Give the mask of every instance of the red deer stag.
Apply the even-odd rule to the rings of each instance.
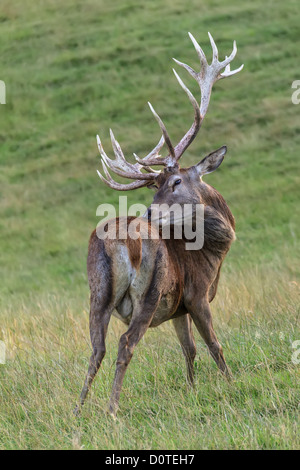
[[[162,136],[156,147],[143,159],[135,155],[137,163],[133,164],[126,161],[119,144],[111,131],[111,141],[116,159],[112,160],[106,154],[97,135],[97,140],[106,179],[98,172],[102,181],[112,189],[124,191],[155,185],[156,191],[152,204],[200,204],[204,206],[204,244],[200,250],[186,250],[185,239],[164,239],[160,236],[148,239],[142,235],[148,232],[151,221],[151,205],[148,211],[148,217],[140,218],[140,236],[136,239],[120,237],[99,239],[95,230],[90,237],[87,264],[88,276],[91,294],[90,299],[90,331],[92,350],[88,371],[77,411],[84,402],[88,391],[105,355],[105,340],[108,326],[112,313],[128,325],[127,331],[120,338],[116,369],[109,407],[110,415],[116,416],[123,379],[135,347],[149,327],[155,327],[168,320],[172,319],[186,361],[188,382],[193,383],[194,373],[195,343],[192,331],[192,320],[201,335],[218,367],[226,375],[230,375],[222,350],[213,328],[210,304],[216,293],[222,263],[235,237],[235,225],[234,218],[223,197],[212,187],[202,180],[203,176],[217,169],[222,162],[227,150],[225,146],[214,151],[191,168],[180,168],[179,159],[196,137],[208,108],[212,87],[216,81],[238,73],[243,67],[230,71],[230,64],[238,51],[234,41],[232,53],[222,61],[218,61],[218,49],[212,37],[208,32],[213,54],[212,63],[208,64],[205,54],[193,36],[189,34],[200,60],[200,71],[196,72],[189,66],[175,59],[176,63],[184,68],[199,83],[201,94],[200,106],[173,68],[174,74],[194,107],[194,123],[174,148],[164,124],[149,102],[150,108],[162,131]],[[128,184],[121,184],[113,180],[109,173],[108,168],[118,175],[134,180]],[[169,154],[163,158],[158,154],[165,143]],[[114,221],[120,225],[122,221],[130,222],[130,218],[119,218]],[[155,165],[165,166],[163,170],[157,171],[151,169]]]

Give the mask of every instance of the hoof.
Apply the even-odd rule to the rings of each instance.
[[[113,420],[114,421],[118,420],[117,419],[117,410],[112,408],[111,405],[107,411],[107,415],[111,417]]]
[[[115,413],[111,412],[108,413],[111,418],[112,418],[114,422],[117,420],[117,417]]]
[[[76,405],[74,409],[73,408],[73,413],[75,417],[79,417],[81,413],[81,407],[80,405]]]

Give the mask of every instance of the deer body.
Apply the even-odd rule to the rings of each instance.
[[[192,331],[192,321],[201,335],[220,370],[225,374],[229,374],[221,347],[214,332],[209,304],[216,294],[222,263],[235,237],[235,225],[233,216],[224,199],[216,190],[202,180],[202,176],[215,170],[222,163],[227,149],[223,147],[211,153],[196,165],[189,168],[179,168],[178,160],[197,134],[207,109],[212,86],[215,81],[238,72],[241,68],[231,72],[229,65],[236,52],[235,42],[232,54],[222,62],[218,62],[216,45],[209,34],[213,50],[213,62],[209,66],[202,50],[190,34],[200,60],[202,69],[198,75],[188,65],[175,61],[182,66],[198,81],[201,91],[201,103],[199,107],[195,99],[175,72],[176,77],[193,105],[195,113],[194,124],[174,149],[162,121],[150,105],[152,111],[160,126],[163,135],[158,145],[143,159],[135,156],[138,163],[134,165],[127,162],[118,143],[111,132],[111,138],[116,160],[109,160],[98,137],[98,143],[106,179],[99,173],[100,178],[113,189],[124,190],[155,185],[156,193],[145,217],[139,219],[139,234],[137,238],[131,238],[128,227],[133,218],[118,218],[115,223],[118,229],[126,232],[128,236],[114,238],[110,232],[111,228],[108,223],[105,239],[99,239],[95,230],[92,234],[89,245],[87,265],[90,290],[90,333],[93,350],[85,383],[80,398],[82,405],[105,354],[105,339],[109,322],[112,314],[128,325],[128,329],[120,338],[116,370],[109,408],[112,415],[116,416],[123,379],[135,347],[149,327],[155,327],[168,320],[172,320],[186,360],[188,382],[193,383],[194,373],[195,343]],[[167,239],[162,238],[160,218],[157,225],[152,224],[152,207],[156,204],[165,204],[169,207],[175,203],[182,207],[189,203],[193,207],[201,204],[204,208],[204,243],[201,249],[187,250],[185,238],[177,239],[172,235]],[[113,181],[107,167],[119,175],[137,180],[125,185]],[[169,155],[163,159],[157,154],[165,142],[169,150]],[[149,165],[165,165],[164,171],[154,172]]]
[[[108,308],[113,314],[127,325],[131,322],[135,304],[140,302],[149,303],[155,301],[157,308],[153,311],[150,326],[157,326],[171,317],[178,306],[180,298],[180,283],[176,269],[176,264],[168,255],[168,251],[164,240],[160,239],[156,240],[140,239],[136,240],[98,240],[96,230],[91,234],[87,266],[91,295],[100,296],[102,301],[107,302]],[[103,287],[107,285],[107,278],[111,279],[111,287],[107,292],[107,298],[103,294]],[[142,223],[141,230],[148,230],[149,221],[145,219]]]

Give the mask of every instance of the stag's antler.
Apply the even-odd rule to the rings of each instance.
[[[147,156],[142,159],[134,154],[137,164],[132,164],[126,161],[120,146],[110,130],[112,145],[116,159],[112,160],[107,156],[103,149],[99,136],[97,136],[98,147],[102,158],[103,169],[107,178],[106,180],[98,170],[99,176],[106,184],[114,189],[123,190],[129,190],[149,185],[155,180],[160,172],[155,171],[149,166],[158,165],[169,167],[174,167],[178,166],[178,161],[186,149],[193,141],[198,133],[208,108],[212,88],[214,83],[218,80],[235,74],[242,70],[243,65],[232,71],[230,69],[230,64],[237,52],[236,42],[233,43],[233,49],[229,57],[226,56],[224,60],[219,63],[218,56],[218,49],[210,33],[208,33],[213,52],[213,56],[212,63],[209,65],[202,49],[190,32],[189,35],[193,43],[199,58],[201,67],[198,73],[193,70],[190,66],[175,59],[173,59],[176,63],[186,69],[189,73],[199,84],[201,93],[201,99],[200,106],[193,95],[183,82],[175,70],[173,69],[174,74],[180,85],[186,93],[193,106],[195,115],[193,124],[174,149],[164,123],[155,111],[150,103],[148,103],[151,110],[160,127],[163,134],[158,144]],[[107,166],[115,173],[126,178],[138,180],[129,184],[121,184],[114,181],[109,174]],[[158,154],[165,143],[170,153],[164,159]],[[141,172],[143,168],[147,173]]]
[[[180,158],[186,149],[192,142],[196,136],[200,128],[207,111],[213,84],[218,80],[235,74],[242,70],[243,64],[237,69],[230,71],[230,63],[234,58],[237,51],[236,43],[234,40],[232,53],[221,62],[218,59],[218,49],[210,33],[208,33],[213,52],[213,56],[212,63],[209,65],[202,49],[191,33],[188,34],[193,43],[200,60],[201,68],[199,73],[197,73],[189,66],[175,59],[173,59],[176,63],[186,69],[189,73],[199,84],[201,93],[200,112],[199,118],[195,111],[195,119],[193,124],[189,130],[175,148],[175,152],[176,162]],[[180,79],[174,69],[173,70],[177,79]],[[220,72],[225,69],[223,73]]]
[[[115,160],[110,159],[106,154],[104,150],[99,136],[97,134],[97,142],[99,151],[102,158],[102,166],[107,179],[104,178],[101,173],[97,170],[99,176],[103,182],[114,189],[121,190],[131,190],[151,184],[157,176],[158,172],[149,167],[149,163],[155,155],[158,157],[158,153],[164,144],[164,139],[162,136],[157,146],[143,159],[139,159],[136,154],[135,158],[142,163],[132,164],[126,161],[125,157],[119,144],[116,140],[111,129],[110,131],[111,141],[115,156]],[[115,173],[126,178],[138,180],[129,184],[123,184],[115,182],[111,177],[108,171],[107,166]],[[144,173],[140,170],[144,169],[149,173]]]

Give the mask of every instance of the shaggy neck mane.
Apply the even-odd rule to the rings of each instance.
[[[235,223],[234,218],[230,210],[223,197],[211,186],[205,183],[205,188],[202,192],[203,196],[203,203],[205,204],[204,215],[204,244],[203,249],[211,252],[219,256],[225,255],[229,249],[232,242],[235,238]]]

